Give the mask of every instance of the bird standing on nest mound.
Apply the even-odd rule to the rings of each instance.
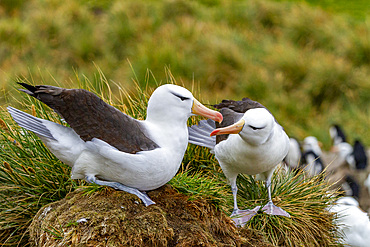
[[[198,145],[210,148],[219,162],[220,165],[232,188],[234,203],[234,208],[231,216],[236,224],[242,226],[252,217],[256,214],[260,207],[257,207],[251,210],[239,210],[237,203],[237,188],[236,181],[237,175],[241,173],[251,175],[260,174],[264,175],[268,192],[269,202],[262,209],[265,213],[290,217],[288,213],[273,204],[270,191],[271,179],[274,169],[286,156],[289,149],[289,139],[283,129],[275,120],[271,113],[262,104],[245,97],[242,101],[223,100],[220,104],[213,106],[221,111],[224,120],[221,124],[217,124],[213,121],[209,120],[200,121],[199,125],[194,125],[189,128],[189,142]],[[217,134],[217,138],[213,137]]]
[[[188,90],[179,86],[168,84],[158,87],[153,93],[148,103],[146,120],[142,121],[134,119],[106,103],[93,93],[80,89],[65,89],[46,85],[34,86],[23,83],[18,83],[27,89],[22,91],[34,97],[49,106],[64,118],[71,128],[46,120],[38,118],[11,107],[8,110],[16,122],[22,127],[36,133],[55,156],[62,161],[72,167],[72,179],[81,179],[101,185],[105,185],[137,195],[143,202],[147,206],[155,203],[143,191],[152,190],[160,187],[174,177],[180,165],[187,147],[188,139],[187,120],[193,113],[210,118],[216,121],[222,121],[222,116],[219,112],[208,109],[196,100]]]

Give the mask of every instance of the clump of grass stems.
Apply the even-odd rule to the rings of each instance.
[[[4,246],[28,246],[28,234],[27,229],[33,217],[41,207],[49,203],[62,199],[70,192],[80,187],[85,188],[87,194],[91,193],[104,188],[99,186],[87,184],[80,180],[70,180],[70,168],[58,160],[33,133],[24,130],[14,123],[4,107],[0,112],[0,163],[0,242]],[[334,233],[335,227],[332,222],[332,215],[324,209],[336,198],[328,196],[329,188],[322,175],[312,178],[306,178],[303,173],[294,174],[276,171],[273,180],[272,195],[275,203],[290,213],[292,217],[288,218],[258,214],[247,224],[246,228],[255,229],[263,233],[271,243],[276,245],[297,246],[309,246],[317,244],[321,246],[329,246],[334,245],[337,238]],[[179,192],[189,195],[191,201],[202,198],[211,202],[217,207],[229,215],[232,209],[232,194],[220,167],[214,157],[207,149],[189,144],[180,172],[169,182]],[[146,88],[136,87],[137,92],[129,93],[113,82],[109,82],[100,69],[96,78],[93,83],[85,77],[81,80],[77,75],[77,81],[81,88],[94,92],[108,103],[113,105],[127,114],[139,119],[145,118],[148,99],[153,88]],[[256,181],[250,176],[240,176],[238,183],[239,190],[238,197],[240,208],[250,208],[267,203],[267,193],[263,183]],[[19,108],[27,111],[38,117],[66,125],[64,121],[48,107],[28,96],[24,95],[22,99],[18,101]],[[171,73],[167,69],[167,82],[176,83]],[[188,124],[195,124],[199,118],[190,118]],[[113,85],[120,91],[113,94],[112,89]],[[22,80],[32,84],[43,84],[33,82],[23,78]],[[152,76],[148,70],[148,77]]]
[[[228,185],[221,180],[216,177],[213,177],[209,174],[202,172],[201,170],[196,172],[189,170],[179,172],[169,183],[180,193],[188,195],[190,200],[205,199],[210,202],[218,208],[223,210],[227,210],[227,202],[232,200],[232,195],[228,192],[229,188]]]
[[[22,247],[26,242],[26,238],[22,241],[25,232],[32,219],[32,217],[38,210],[42,206],[63,197],[75,187],[80,182],[69,179],[70,168],[58,160],[48,151],[40,140],[34,134],[24,131],[13,124],[11,125],[5,124],[1,132],[0,169],[0,243],[13,245],[12,244],[19,243]],[[7,123],[11,122],[6,113],[1,112],[0,117]]]
[[[255,216],[247,223],[246,227],[255,229],[264,232],[270,242],[275,245],[280,246],[330,246],[335,245],[340,236],[335,233],[336,227],[333,223],[334,215],[326,210],[327,206],[334,203],[338,199],[339,193],[332,191],[331,184],[325,179],[326,173],[324,172],[313,177],[308,177],[302,169],[297,173],[290,171],[284,171],[277,169],[274,174],[272,181],[272,186],[271,190],[273,202],[287,211],[291,216],[291,218],[275,216],[260,213]],[[264,182],[255,180],[252,176],[241,175],[237,181],[239,190],[239,201],[245,201],[246,208],[252,208],[265,205],[268,201],[268,197]]]
[[[339,191],[333,190],[333,184],[326,179],[326,171],[318,175],[311,177],[307,176],[303,170],[297,171],[286,170],[279,167],[274,173],[272,180],[272,184],[271,191],[274,204],[286,210],[291,216],[290,218],[270,215],[260,212],[256,215],[246,224],[245,228],[256,230],[262,233],[268,241],[277,246],[341,246],[338,242],[342,236],[337,231],[337,226],[333,223],[333,219],[337,216],[326,210],[328,206],[334,203],[340,195]],[[253,176],[240,174],[237,179],[238,193],[238,204],[240,209],[251,209],[257,206],[264,206],[268,201],[268,196],[264,181],[259,181]],[[226,179],[212,154],[207,162],[203,159],[208,151],[201,147],[189,145],[188,152],[191,156],[186,156],[191,161],[184,169],[195,169],[188,172],[190,176],[197,177],[195,171],[201,171],[207,174],[218,182],[222,181],[226,184]],[[228,184],[226,187],[218,188],[223,191],[218,191],[217,195],[222,196],[225,203],[221,208],[226,214],[230,215],[233,208],[233,204],[231,188]]]

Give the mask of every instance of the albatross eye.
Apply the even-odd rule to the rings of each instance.
[[[182,96],[172,92],[172,94],[181,99],[181,101],[187,100],[190,99],[190,98]]]
[[[259,130],[265,128],[263,127],[255,127],[250,125],[248,126],[254,130]]]

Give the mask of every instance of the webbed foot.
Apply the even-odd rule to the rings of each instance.
[[[86,178],[85,180],[90,183],[94,183],[100,185],[112,187],[112,188],[124,191],[137,196],[141,199],[145,206],[148,206],[151,205],[156,203],[150,199],[146,193],[139,190],[135,188],[129,187],[117,182],[112,182],[100,180],[98,179],[94,176],[86,176]]]
[[[273,215],[278,215],[288,217],[290,217],[289,213],[288,213],[284,210],[279,207],[275,206],[272,202],[268,202],[262,209],[262,211],[268,214]]]
[[[260,207],[261,206],[258,206],[251,210],[234,210],[230,216],[236,226],[244,227],[244,226],[258,211]]]

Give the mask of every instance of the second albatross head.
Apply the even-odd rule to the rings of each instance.
[[[211,134],[211,136],[217,135],[228,134],[239,134],[243,140],[251,145],[260,145],[266,142],[269,138],[272,133],[274,128],[275,120],[271,113],[267,109],[263,108],[254,108],[246,111],[241,119],[235,123],[229,126],[222,128],[215,129]]]

